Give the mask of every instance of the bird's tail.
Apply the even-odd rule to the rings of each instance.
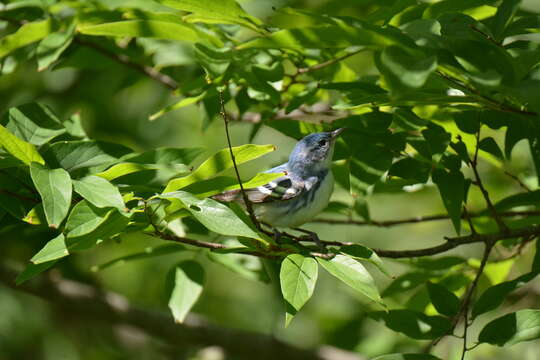
[[[235,189],[233,190],[225,191],[225,192],[211,196],[212,199],[224,202],[229,202],[242,200],[241,194],[239,189]]]

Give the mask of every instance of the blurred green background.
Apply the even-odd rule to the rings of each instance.
[[[116,265],[101,272],[90,272],[91,267],[119,256],[142,250],[160,241],[144,235],[130,235],[62,261],[61,268],[70,272],[73,278],[100,284],[107,289],[124,295],[136,305],[166,310],[167,298],[165,279],[170,268],[180,260],[195,256],[207,266],[207,285],[194,311],[216,324],[270,334],[302,347],[311,347],[326,344],[358,352],[367,358],[391,352],[419,351],[418,342],[390,330],[365,316],[366,305],[349,288],[322,272],[313,297],[289,328],[282,329],[283,316],[281,304],[271,286],[247,279],[193,253],[174,255]],[[71,67],[69,62],[52,71],[37,72],[35,63],[27,63],[12,69],[4,62],[0,79],[0,114],[12,106],[34,101],[48,103],[63,119],[79,111],[85,128],[92,138],[122,143],[136,150],[144,150],[164,146],[184,147],[203,146],[210,152],[226,147],[223,124],[219,119],[209,122],[198,104],[172,112],[153,122],[148,121],[148,116],[177,99],[163,86],[91,50],[76,55],[86,58],[88,66]],[[163,350],[159,342],[140,335],[130,329],[98,323],[80,323],[77,319],[53,310],[43,301],[0,286],[0,360],[23,359],[163,359],[167,358],[214,359],[226,358],[218,349],[189,349],[186,354],[175,357]],[[390,228],[358,227],[316,224],[309,224],[306,228],[316,231],[322,239],[358,242],[372,248],[411,249],[440,243],[445,235],[454,233],[449,220]],[[428,186],[403,195],[374,195],[367,199],[373,219],[382,220],[443,213],[444,208],[435,186]],[[372,11],[378,2],[371,0],[248,0],[239,2],[248,12],[263,19],[273,15],[272,7],[288,6],[326,14],[362,16]],[[49,239],[49,235],[36,231],[29,226],[25,232],[8,230],[0,240],[4,258],[13,258],[25,263]],[[263,127],[252,142],[259,144],[271,143],[278,146],[278,151],[240,169],[244,177],[285,161],[295,141],[272,129]],[[168,52],[160,52],[155,62],[163,65],[178,65],[169,74],[181,84],[183,79],[203,76],[201,69],[195,66],[189,45],[171,42]],[[540,343],[530,342],[505,348],[482,345],[468,355],[468,359],[536,360],[540,351]],[[519,186],[484,162],[486,184],[494,201],[519,190]],[[522,142],[514,151],[510,169],[534,174],[526,145]],[[435,349],[435,354],[445,359],[457,359],[461,354],[461,342],[457,339],[447,339]],[[348,65],[362,74],[376,73],[370,53],[363,53],[346,60]],[[247,144],[253,124],[234,121],[231,128],[233,144]],[[467,246],[453,252],[467,258],[479,258],[481,247]],[[533,254],[528,254],[509,271],[519,273],[529,266]],[[527,300],[537,306],[540,299],[540,285],[536,281]],[[397,261],[384,261],[395,276],[405,268]],[[353,201],[344,189],[336,189],[335,198],[348,203]],[[539,0],[525,0],[522,7],[540,12]],[[372,271],[381,290],[392,280]],[[489,319],[485,318],[470,329],[472,339]],[[503,265],[491,271],[505,274],[510,270]],[[103,1],[111,8],[123,1]],[[158,41],[145,39],[148,48]],[[480,195],[475,188],[471,196],[479,199]]]

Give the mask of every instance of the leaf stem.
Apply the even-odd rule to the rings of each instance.
[[[223,89],[218,89],[220,105],[220,114],[224,122],[226,137],[230,154],[234,169],[243,199],[250,218],[256,228],[260,231],[262,230],[261,226],[256,217],[251,203],[244,189],[243,184],[241,179],[232,147],[229,129],[229,120],[225,108],[223,93]]]

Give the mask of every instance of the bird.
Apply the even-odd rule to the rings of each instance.
[[[334,186],[334,181],[331,166],[335,143],[339,135],[343,132],[345,128],[339,128],[333,131],[314,133],[310,134],[299,140],[290,154],[287,162],[264,172],[267,173],[283,173],[284,175],[263,185],[257,187],[244,189],[245,194],[252,205],[255,216],[259,222],[270,226],[275,230],[274,234],[280,234],[278,229],[285,228],[295,228],[311,220],[328,205]],[[243,203],[243,196],[240,189],[234,189],[212,196],[215,200],[226,202],[236,202]],[[312,238],[315,242],[320,243],[317,238]],[[311,231],[307,233],[314,235]]]

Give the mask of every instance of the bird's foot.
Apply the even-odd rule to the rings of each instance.
[[[319,238],[317,233],[311,231],[298,228],[295,228],[295,230],[305,233],[307,235],[302,236],[301,239],[306,241],[310,241],[315,243],[324,254],[326,252],[326,248],[325,246]]]

